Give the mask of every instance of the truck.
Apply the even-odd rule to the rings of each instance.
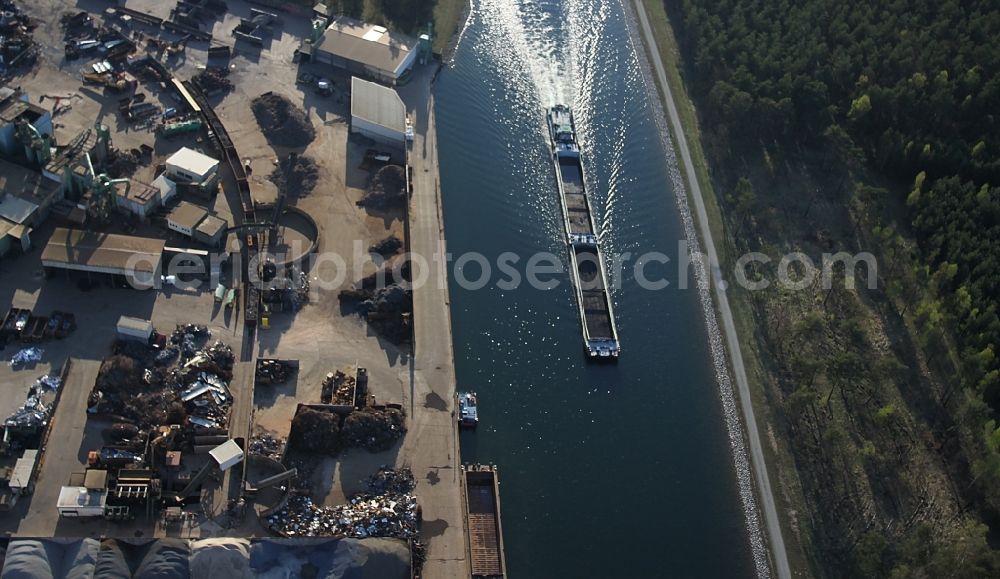
[[[140,341],[146,343],[150,342],[154,332],[153,324],[150,321],[127,316],[121,316],[117,324],[117,331],[119,339]]]
[[[232,308],[234,304],[237,300],[238,292],[237,288],[231,288],[227,291],[224,302],[224,307],[227,309]]]
[[[221,303],[225,297],[227,289],[226,286],[221,283],[219,283],[216,288],[214,295],[214,299],[215,303]]]

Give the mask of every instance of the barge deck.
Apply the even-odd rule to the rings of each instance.
[[[478,465],[463,465],[463,485],[465,490],[471,570],[471,578],[476,579],[507,579],[504,553],[499,498],[499,485],[496,466],[490,465]]]
[[[564,105],[557,105],[549,109],[547,117],[551,140],[552,153],[567,237],[567,244],[571,260],[571,276],[574,282],[583,332],[584,346],[589,358],[617,360],[620,348],[608,287],[606,272],[589,197],[585,187],[584,173],[572,112]]]

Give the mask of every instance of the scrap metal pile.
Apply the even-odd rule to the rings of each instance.
[[[55,391],[62,385],[59,376],[46,375],[39,378],[33,386],[29,389],[26,401],[7,418],[4,423],[6,428],[19,430],[23,432],[37,430],[45,425],[52,410],[52,402],[45,403],[42,399],[46,390]]]
[[[193,324],[182,324],[177,326],[171,335],[166,346],[156,356],[156,365],[167,365],[179,356],[183,362],[194,356],[198,349],[211,335],[206,326]]]
[[[257,384],[283,384],[295,373],[295,367],[292,363],[283,360],[263,359],[259,359],[257,363],[255,378]]]
[[[360,206],[381,209],[385,209],[405,204],[406,198],[407,181],[404,168],[398,165],[388,165],[378,170],[369,184],[367,192],[363,198],[356,203]]]
[[[353,406],[355,404],[356,378],[338,370],[334,373],[328,373],[322,383],[321,400],[324,404],[345,405]]]
[[[42,361],[41,360],[44,352],[42,349],[34,347],[30,347],[17,351],[12,357],[9,363],[11,368],[15,369]]]
[[[271,91],[253,99],[251,103],[251,109],[261,129],[270,144],[279,146],[288,147],[303,147],[309,144],[315,137],[315,129],[306,113],[286,98]]]
[[[291,497],[286,508],[267,518],[265,524],[271,531],[283,536],[294,537],[389,537],[414,540],[418,535],[420,514],[416,499],[411,493],[416,485],[412,472],[406,468],[396,471],[384,467],[369,479],[368,491],[351,498],[348,504],[326,507],[316,505],[309,496],[297,495]]]
[[[0,3],[0,74],[5,74],[17,66],[31,66],[34,62],[37,50],[31,33],[37,26],[22,12],[14,1],[4,0]]]
[[[209,334],[205,326],[184,325],[177,328],[164,348],[158,352],[149,346],[136,342],[119,342],[115,354],[103,362],[97,381],[88,401],[88,413],[106,415],[114,419],[121,418],[145,428],[162,424],[182,424],[186,421],[195,427],[218,428],[227,426],[232,397],[229,388],[234,360],[232,350],[220,341],[199,349],[197,343],[204,342]],[[170,361],[180,356],[177,366],[167,368]]]
[[[403,244],[401,240],[394,235],[390,235],[369,247],[369,252],[378,254],[384,257],[388,257],[397,253],[401,249]]]
[[[290,264],[286,267],[284,276],[278,276],[275,268],[269,273],[265,264],[264,278],[268,287],[262,291],[262,300],[274,311],[282,311],[297,312],[303,304],[309,301],[310,286],[307,273],[300,271],[296,272],[294,267]]]
[[[341,302],[354,304],[357,312],[381,335],[397,345],[407,342],[411,338],[412,290],[399,284],[392,284],[381,286],[369,282],[374,275],[361,281],[360,287],[344,289],[338,295]],[[408,275],[404,267],[404,276]]]
[[[177,388],[182,388],[179,395],[188,413],[188,421],[192,426],[204,428],[223,428],[227,426],[229,410],[233,399],[228,385],[232,377],[234,357],[230,348],[222,342],[216,342],[211,346],[198,352],[179,368],[172,371],[165,381]]]
[[[207,67],[192,78],[192,82],[202,89],[206,94],[210,96],[218,94],[227,93],[233,89],[234,85],[228,77],[229,69],[220,67]]]
[[[282,195],[294,199],[308,195],[315,187],[319,178],[319,168],[310,156],[303,155],[289,155],[286,161],[277,163],[268,179],[274,183]]]
[[[266,432],[261,432],[251,438],[249,449],[250,454],[265,456],[280,461],[284,454],[286,444],[285,440],[270,433]]]
[[[380,452],[389,449],[406,433],[405,418],[402,412],[395,408],[378,409],[374,408],[364,408],[355,410],[342,419],[339,413],[302,406],[293,418],[289,441],[290,445],[295,449],[334,455],[347,448],[363,448],[371,452]]]

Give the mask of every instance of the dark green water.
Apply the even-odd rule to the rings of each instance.
[[[736,577],[753,575],[746,530],[697,292],[677,289],[677,243],[683,236],[661,146],[619,0],[550,1],[474,0],[471,20],[462,37],[453,65],[441,73],[436,86],[436,112],[448,249],[454,255],[477,251],[494,264],[504,251],[519,254],[522,265],[534,252],[549,251],[568,263],[554,178],[548,157],[543,108],[561,100],[573,106],[584,143],[584,160],[606,259],[611,253],[661,251],[674,261],[648,270],[650,277],[666,277],[672,284],[662,292],[641,289],[629,266],[613,296],[623,354],[617,365],[588,365],[583,356],[580,324],[568,275],[557,275],[558,287],[545,291],[525,284],[506,292],[492,284],[473,292],[450,280],[458,387],[479,392],[481,423],[476,433],[462,435],[463,461],[495,462],[500,468],[506,555],[511,578],[594,577]],[[467,278],[477,278],[480,267],[470,264]]]

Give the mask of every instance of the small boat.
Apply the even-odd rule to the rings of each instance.
[[[478,414],[476,393],[458,393],[459,403],[459,411],[458,421],[460,426],[470,428],[475,428],[478,424]]]

